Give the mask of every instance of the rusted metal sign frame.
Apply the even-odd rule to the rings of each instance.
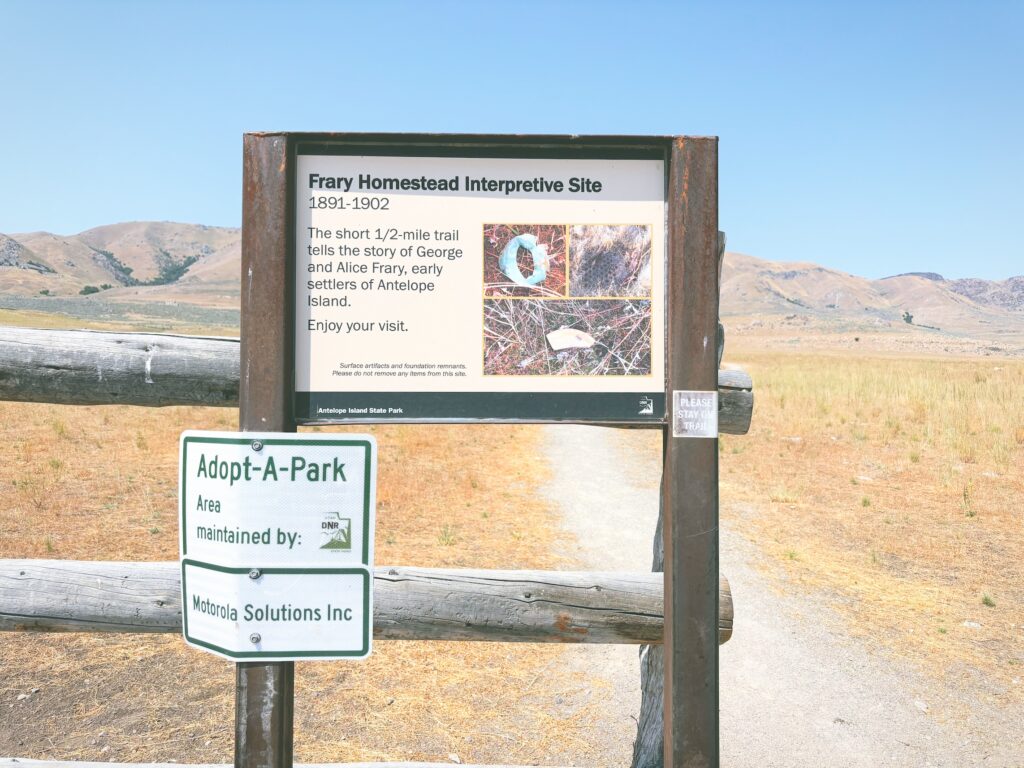
[[[661,427],[664,439],[663,516],[665,551],[665,677],[664,696],[665,766],[719,766],[718,593],[718,439],[673,437],[671,404],[673,391],[717,392],[717,325],[719,300],[717,138],[615,136],[611,137],[397,134],[316,134],[254,133],[244,137],[240,423],[241,430],[295,431],[294,414],[294,165],[297,142],[403,146],[406,156],[415,156],[417,148],[464,147],[478,153],[530,149],[542,156],[565,157],[576,149],[658,147],[665,153],[667,183],[666,418],[650,426]],[[236,668],[236,732],[235,765],[241,768],[292,768],[294,663],[239,663]]]

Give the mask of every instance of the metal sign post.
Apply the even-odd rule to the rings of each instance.
[[[295,432],[295,424],[291,417],[292,347],[291,275],[288,266],[289,231],[288,142],[284,135],[260,136],[246,135],[243,147],[244,186],[243,195],[240,381],[240,430],[247,431]],[[235,768],[291,768],[293,761],[294,662],[264,663],[249,662],[236,664]]]
[[[718,252],[717,139],[713,138],[676,138],[672,146],[669,189],[668,340],[667,394],[673,407],[665,429],[663,492],[665,633],[664,640],[664,766],[719,766],[719,655],[717,630],[719,569],[717,398],[714,410],[714,430],[700,429],[707,421],[701,401],[717,394]]]

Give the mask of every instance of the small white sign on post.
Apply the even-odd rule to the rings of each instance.
[[[184,635],[187,643],[231,659],[287,660],[362,658],[370,654],[372,633],[372,577],[377,448],[373,436],[189,431],[182,434],[180,446],[180,536]]]
[[[672,407],[672,416],[673,438],[718,438],[718,391],[684,391],[678,390],[673,392]]]

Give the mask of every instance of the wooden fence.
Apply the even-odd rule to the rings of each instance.
[[[663,634],[663,578],[661,573],[619,573],[434,569],[381,566],[374,569],[374,636],[380,639],[659,644]],[[0,328],[0,400],[81,405],[89,404],[238,406],[240,345],[236,339],[164,335]],[[0,560],[0,631],[177,632],[181,627],[180,569],[177,563],[28,560]],[[719,426],[722,433],[743,434],[749,429],[753,400],[750,378],[742,371],[719,371]],[[733,607],[727,580],[720,578],[719,643],[727,641],[732,633]],[[76,766],[86,768],[97,764],[3,759],[0,767]]]

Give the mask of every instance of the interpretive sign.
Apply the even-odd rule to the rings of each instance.
[[[476,420],[658,422],[665,420],[665,343],[666,165],[663,151],[579,152],[566,156],[496,156],[469,148],[365,148],[343,143],[299,143],[294,161],[295,215],[295,418],[300,421]]]
[[[373,436],[349,434],[344,435],[186,431],[180,441],[180,540],[185,640],[191,644],[231,658],[271,659],[363,657],[369,653],[372,591],[373,537],[376,482],[376,445]]]

